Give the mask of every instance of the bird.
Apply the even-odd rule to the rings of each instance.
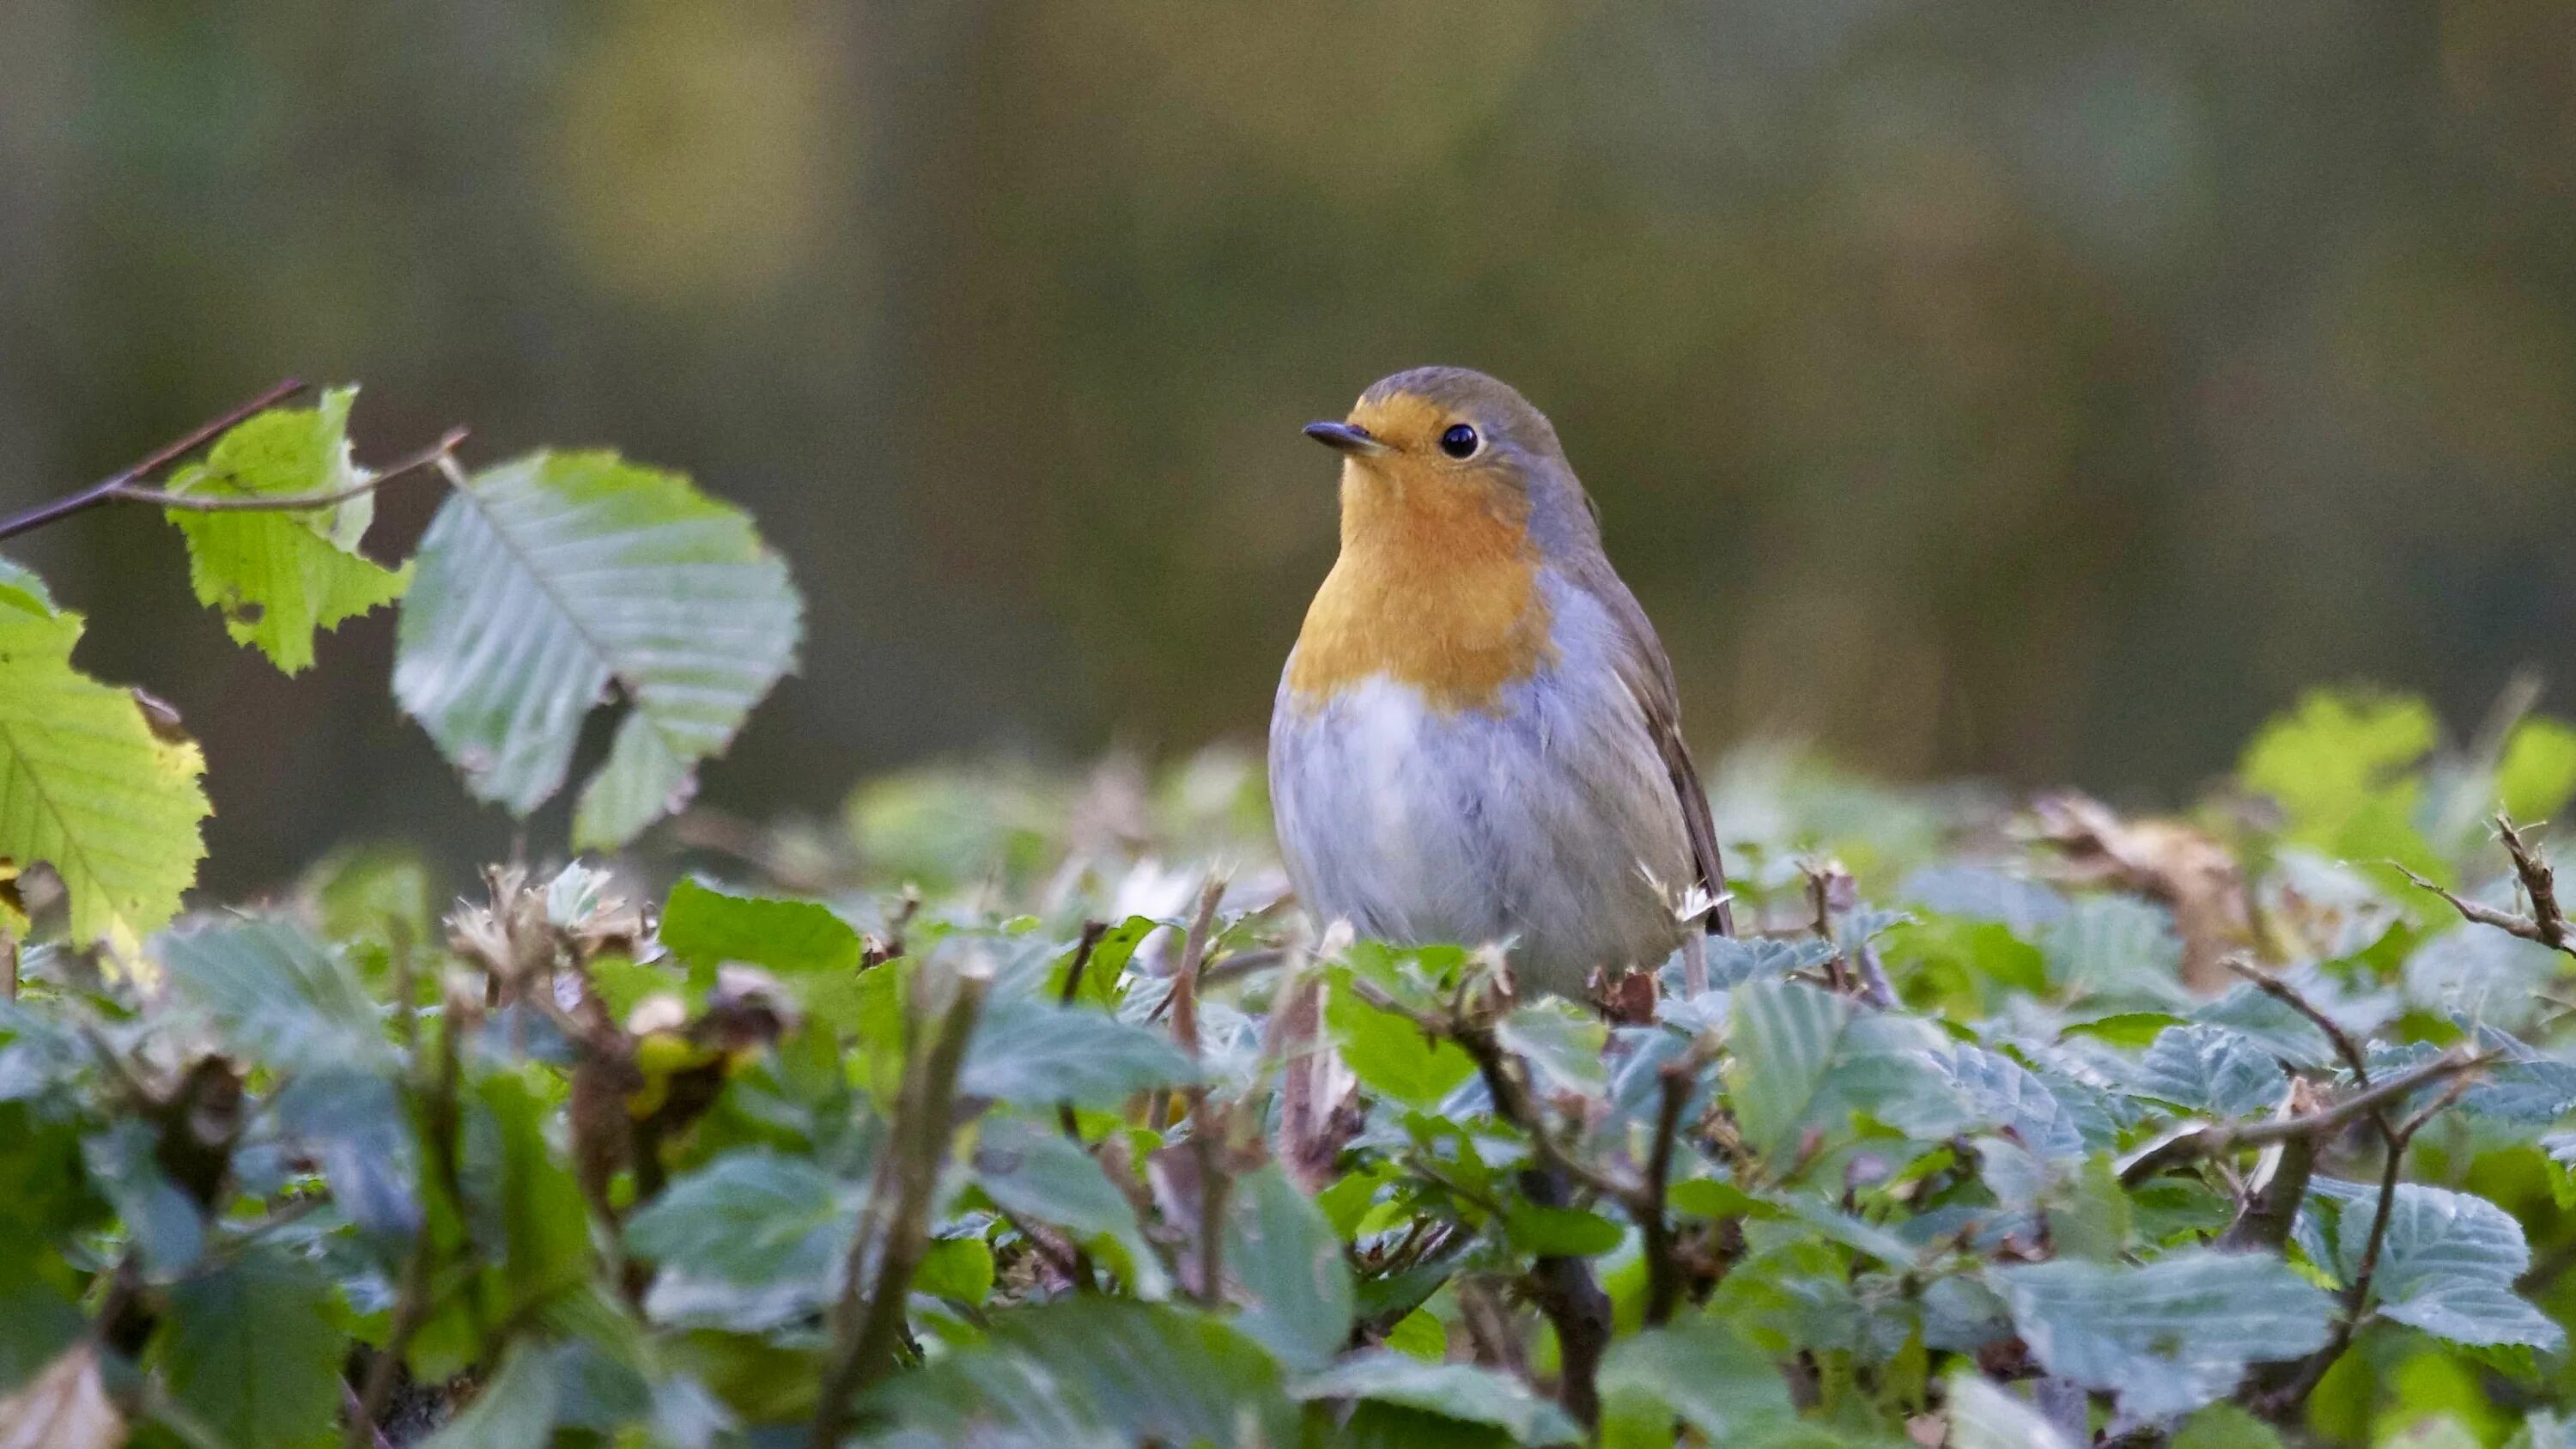
[[[1370,385],[1343,420],[1309,423],[1303,433],[1339,453],[1339,553],[1310,604],[1281,676],[1270,727],[1268,773],[1278,841],[1291,886],[1312,916],[1393,945],[1503,944],[1516,986],[1575,999],[1600,970],[1659,966],[1696,933],[1733,934],[1726,879],[1708,801],[1682,733],[1675,673],[1649,619],[1606,555],[1597,511],[1546,416],[1506,383],[1465,367],[1416,367]]]

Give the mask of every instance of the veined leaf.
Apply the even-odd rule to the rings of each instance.
[[[165,936],[159,951],[179,998],[207,1014],[227,1049],[260,1064],[293,1071],[375,1067],[390,1060],[374,1004],[353,970],[336,954],[291,924],[270,918],[213,923]]]
[[[1198,1076],[1189,1059],[1161,1034],[1093,1011],[1018,998],[993,1004],[979,1020],[960,1074],[959,1090],[966,1095],[1033,1105],[1067,1101],[1079,1106],[1111,1107],[1135,1091],[1190,1082]]]
[[[1354,1310],[1354,1281],[1339,1238],[1316,1206],[1274,1162],[1236,1180],[1228,1218],[1224,1265],[1252,1300],[1236,1326],[1266,1346],[1286,1366],[1319,1368],[1347,1343]]]
[[[2289,1090],[2289,1079],[2272,1053],[2243,1034],[2229,1028],[2196,1023],[2171,1027],[2160,1033],[2141,1060],[2136,1086],[2138,1092],[2191,1110],[2232,1117],[2258,1116],[2276,1108]]]
[[[1767,1157],[1794,1147],[1799,1129],[1807,1124],[1851,1017],[1851,1005],[1841,998],[1796,982],[1758,981],[1734,989],[1730,1014],[1725,1082],[1747,1144]]]
[[[523,816],[554,794],[565,781],[584,715],[613,690],[630,705],[605,762],[582,791],[573,826],[576,847],[616,847],[690,796],[697,763],[724,750],[753,706],[791,666],[801,631],[801,604],[782,561],[763,546],[744,514],[706,498],[680,476],[628,464],[611,453],[538,453],[486,470],[447,500],[422,543],[417,584],[403,607],[394,694],[461,770],[472,793]]]
[[[2068,1260],[1990,1270],[1989,1276],[2010,1307],[2015,1326],[2044,1368],[2080,1384],[2117,1394],[2123,1413],[2137,1419],[2157,1419],[2188,1411],[2230,1393],[2251,1363],[2294,1359],[2323,1345],[2334,1306],[2328,1295],[2275,1256],[2187,1249],[2137,1268]]]
[[[2005,1388],[1977,1374],[1963,1371],[1950,1380],[1947,1397],[1950,1430],[1946,1443],[1952,1449],[2073,1449],[2065,1435],[2034,1407]]]
[[[330,1441],[339,1407],[339,1370],[349,1345],[332,1320],[333,1286],[308,1264],[274,1247],[261,1246],[206,1275],[184,1281],[171,1289],[169,1314],[153,1341],[153,1356],[167,1374],[172,1395],[202,1422],[236,1445],[303,1446]]]
[[[1605,1435],[1642,1446],[1671,1444],[1671,1423],[1678,1418],[1714,1443],[1757,1441],[1760,1432],[1796,1418],[1788,1386],[1775,1364],[1716,1319],[1703,1317],[1663,1328],[1649,1329],[1613,1344],[1601,1365],[1599,1381],[1605,1404]]]
[[[32,576],[13,568],[0,576],[0,867],[51,864],[69,891],[71,931],[82,941],[119,936],[131,942],[173,917],[204,853],[198,827],[211,808],[198,781],[204,761],[193,741],[159,738],[132,694],[76,672],[69,658],[82,630],[81,615],[54,609]]]
[[[313,663],[315,632],[400,599],[410,580],[410,565],[391,571],[356,552],[374,513],[373,494],[362,494],[326,509],[302,512],[165,510],[189,542],[191,585],[200,602],[220,610],[234,642],[255,646],[288,675]],[[356,388],[326,391],[317,408],[280,408],[261,413],[226,432],[201,463],[180,470],[169,485],[172,493],[237,498],[312,495],[344,490],[363,478],[351,457],[346,425]]]
[[[2398,1185],[2371,1293],[2382,1315],[2455,1342],[2479,1346],[2521,1344],[2554,1351],[2564,1343],[2564,1331],[2514,1290],[2514,1282],[2529,1265],[2530,1255],[2521,1225],[2501,1208],[2481,1197],[2416,1183]],[[2311,1206],[2333,1213],[2336,1270],[2347,1283],[2358,1269],[2376,1207],[2378,1188],[2373,1184],[2318,1179],[2311,1184]]]

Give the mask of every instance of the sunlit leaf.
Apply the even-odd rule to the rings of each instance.
[[[2190,1410],[2230,1393],[2250,1364],[2298,1358],[2324,1343],[2335,1306],[2327,1294],[2274,1256],[2186,1249],[2141,1266],[2118,1266],[2070,1260],[1994,1269],[1989,1274],[2010,1307],[2014,1322],[2034,1357],[2052,1373],[2118,1396],[2122,1412],[2146,1420]]]
[[[605,762],[584,788],[575,814],[575,845],[614,847],[689,798],[699,761],[722,752],[754,706],[791,666],[801,632],[801,603],[780,560],[763,546],[744,514],[700,495],[685,479],[594,453],[536,453],[484,471],[445,502],[420,546],[418,578],[402,612],[393,691],[463,774],[472,793],[524,816],[563,786],[585,714],[613,693],[629,706]]]

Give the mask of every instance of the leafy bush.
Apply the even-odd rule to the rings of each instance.
[[[1699,989],[1678,960],[1574,1002],[1522,998],[1491,951],[1307,937],[1268,865],[1255,770],[1220,750],[1165,773],[928,772],[862,789],[842,822],[761,828],[684,815],[653,854],[535,871],[503,866],[442,914],[428,870],[396,848],[353,846],[259,909],[174,918],[195,871],[203,762],[162,707],[76,670],[81,623],[25,571],[0,564],[0,947],[10,969],[0,1053],[0,1445],[1521,1444],[2562,1443],[2576,1187],[2565,924],[2531,818],[2576,794],[2576,731],[2518,708],[2460,747],[2412,700],[2320,694],[2261,732],[2239,778],[2187,820],[2127,820],[2089,800],[1885,790],[1782,752],[1745,752],[1715,771],[1745,936],[1712,943]],[[481,797],[525,814],[570,780],[584,714],[611,698],[624,714],[575,808],[573,845],[615,850],[671,810],[794,656],[799,601],[747,520],[675,478],[599,454],[539,454],[467,476],[445,443],[418,458],[453,486],[416,559],[389,568],[362,556],[371,476],[350,462],[347,393],[243,420],[98,494],[176,510],[198,595],[283,670],[311,665],[315,629],[400,601],[395,692]]]

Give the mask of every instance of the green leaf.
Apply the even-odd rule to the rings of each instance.
[[[257,646],[283,672],[294,675],[314,662],[314,633],[400,599],[410,581],[410,566],[391,571],[356,552],[373,515],[374,495],[365,493],[327,509],[295,512],[164,510],[189,542],[191,585],[199,601],[220,611],[235,643]],[[214,445],[205,461],[177,472],[169,490],[180,495],[238,498],[315,495],[343,490],[363,480],[351,457],[346,428],[355,388],[326,391],[318,408],[272,408],[231,429]]]
[[[978,1022],[960,1077],[960,1091],[966,1095],[1039,1106],[1063,1100],[1084,1107],[1112,1108],[1134,1092],[1195,1081],[1197,1073],[1187,1057],[1166,1038],[1144,1027],[1118,1021],[1099,1012],[1018,998],[993,1004]]]
[[[2275,1256],[2186,1249],[2137,1268],[2070,1260],[1990,1270],[1989,1276],[2010,1307],[2014,1323],[2035,1358],[2051,1372],[2091,1388],[2116,1393],[2124,1414],[2153,1420],[2188,1411],[2231,1393],[2250,1364],[2298,1358],[2325,1343],[2334,1306],[2329,1296]]]
[[[1534,1076],[1534,1086],[1546,1095],[1563,1091],[1597,1094],[1606,1088],[1606,1074],[1601,1055],[1607,1033],[1597,1015],[1560,998],[1551,997],[1515,1008],[1496,1025],[1499,1044],[1525,1061]]]
[[[1138,1221],[1133,1204],[1089,1153],[1056,1133],[1019,1118],[994,1115],[982,1124],[972,1162],[975,1183],[998,1207],[1019,1219],[1056,1225],[1089,1242],[1108,1238],[1126,1255],[1134,1291],[1141,1297],[1160,1298],[1170,1291],[1167,1278]]]
[[[1852,1011],[1847,1000],[1797,982],[1757,981],[1732,989],[1728,1031],[1728,1056],[1723,1075],[1746,1144],[1765,1158],[1784,1157],[1796,1148],[1801,1130],[1810,1125]]]
[[[339,1068],[376,1069],[392,1062],[373,1001],[347,962],[297,927],[270,917],[209,924],[169,934],[160,941],[160,955],[177,996],[206,1014],[227,1050],[252,1062],[291,1072]]]
[[[1229,1206],[1224,1266],[1251,1299],[1236,1325],[1268,1348],[1281,1363],[1293,1369],[1318,1368],[1344,1347],[1350,1336],[1355,1299],[1352,1275],[1340,1240],[1315,1204],[1273,1162],[1236,1179]]]
[[[663,1193],[628,1218],[624,1235],[630,1250],[644,1258],[737,1284],[761,1285],[783,1280],[809,1284],[833,1277],[854,1229],[859,1205],[851,1192],[809,1160],[755,1148],[728,1153],[672,1181]]]
[[[340,1409],[339,1373],[349,1342],[334,1322],[332,1286],[313,1267],[275,1247],[259,1246],[210,1273],[180,1282],[169,1290],[169,1310],[155,1334],[150,1350],[178,1404],[233,1445],[285,1448],[337,1442],[334,1424]]]
[[[462,1173],[477,1232],[500,1265],[493,1275],[505,1301],[524,1306],[542,1303],[587,1282],[593,1265],[588,1207],[568,1166],[546,1141],[546,1105],[520,1076],[496,1073],[473,1086],[474,1119],[468,1124]]]
[[[1344,1062],[1363,1085],[1397,1102],[1417,1108],[1433,1108],[1476,1073],[1472,1059],[1452,1042],[1427,1038],[1414,1022],[1369,1004],[1347,988],[1346,979],[1331,982],[1325,1006],[1326,1025]]]
[[[2576,792],[2576,727],[2544,716],[2525,719],[2508,738],[2497,772],[2496,784],[2503,812],[2515,820],[2529,821],[2554,818]]]
[[[2383,1316],[2457,1343],[2478,1346],[2526,1344],[2552,1353],[2564,1344],[2564,1331],[2515,1291],[2515,1281],[2529,1265],[2530,1256],[2521,1225],[2499,1206],[2480,1197],[2416,1183],[2401,1183],[2396,1191],[2371,1293]],[[2319,1179],[2311,1183],[2311,1205],[2335,1215],[2334,1243],[2339,1275],[2348,1283],[2358,1270],[2377,1204],[2377,1185]]]
[[[781,974],[853,971],[861,959],[862,943],[857,931],[825,906],[815,902],[763,898],[725,893],[684,878],[672,888],[658,930],[663,944],[686,961],[710,966],[730,960],[751,963]]]
[[[2396,859],[2424,871],[2441,868],[2411,822],[2422,786],[2409,772],[2431,751],[2439,735],[2438,720],[2422,700],[2319,692],[2306,696],[2294,712],[2267,723],[2250,744],[2239,769],[2245,786],[2278,800],[2290,824],[2290,837],[2351,861]]]
[[[1583,1433],[1556,1404],[1539,1397],[1517,1378],[1467,1364],[1431,1364],[1397,1353],[1369,1352],[1352,1356],[1298,1382],[1292,1391],[1300,1400],[1359,1400],[1410,1408],[1458,1422],[1486,1425],[1500,1430],[1517,1444],[1540,1445],[1578,1441]]]
[[[2170,1442],[2170,1449],[2283,1449],[2283,1442],[2276,1430],[2237,1405],[2219,1402],[2194,1413],[2176,1432]]]
[[[585,715],[614,689],[629,705],[602,766],[585,787],[573,822],[576,847],[615,847],[688,798],[699,761],[723,752],[752,708],[791,666],[801,631],[801,604],[782,561],[764,548],[744,514],[705,498],[680,476],[631,465],[609,453],[539,453],[482,472],[443,505],[420,546],[418,579],[402,610],[393,692],[464,775],[470,792],[523,816],[556,793],[565,780]]]
[[[2039,943],[2053,977],[2078,998],[2152,1006],[2180,1006],[2190,999],[2178,982],[2183,950],[2165,909],[2125,896],[2098,895],[2079,898],[2065,914],[2041,928]]]
[[[2083,1155],[2086,1144],[2074,1119],[2042,1080],[2008,1056],[1964,1044],[1953,1051],[1950,1067],[1980,1124],[2010,1130],[2021,1144],[2044,1161]]]
[[[116,936],[130,945],[174,916],[204,851],[198,829],[211,808],[199,784],[203,758],[192,741],[158,738],[132,694],[94,681],[70,667],[70,654],[83,629],[80,615],[53,610],[37,589],[0,587],[0,872],[41,862],[54,866],[70,896],[70,932],[83,942]]]
[[[1130,1443],[1147,1439],[1173,1444],[1295,1443],[1294,1418],[1281,1389],[1280,1368],[1255,1341],[1222,1320],[1177,1307],[1090,1296],[992,1314],[985,1344],[949,1354],[919,1370],[894,1377],[862,1397],[858,1410],[867,1421],[902,1425],[927,1443],[981,1442],[1063,1444]]]
[[[1623,1229],[1600,1214],[1584,1209],[1513,1202],[1506,1215],[1506,1230],[1515,1249],[1540,1256],[1593,1256],[1613,1250],[1625,1239]]]
[[[916,1272],[911,1291],[980,1306],[989,1298],[995,1283],[995,1259],[989,1246],[980,1238],[960,1237],[937,1239],[930,1246]]]
[[[1649,1329],[1614,1343],[1600,1365],[1599,1385],[1605,1406],[1605,1438],[1661,1447],[1673,1443],[1669,1428],[1676,1419],[1717,1444],[1757,1440],[1762,1432],[1794,1420],[1796,1412],[1785,1380],[1772,1360],[1713,1317],[1701,1317],[1663,1328]]]
[[[2263,1116],[2277,1107],[2289,1090],[2289,1080],[2274,1055],[2238,1031],[2204,1024],[2186,1024],[2162,1032],[2141,1059],[2135,1087],[2138,1092],[2195,1111],[2231,1117]]]
[[[552,1441],[562,1399],[561,1379],[552,1351],[523,1338],[510,1346],[496,1374],[479,1389],[471,1403],[423,1444],[423,1449],[545,1449]]]

